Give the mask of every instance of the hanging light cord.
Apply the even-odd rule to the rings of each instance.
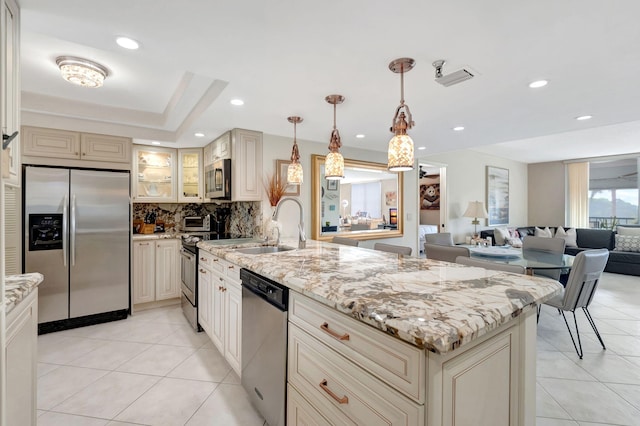
[[[339,150],[341,146],[341,142],[339,133],[336,127],[336,103],[333,104],[334,108],[334,119],[333,128],[329,145],[329,150],[334,153],[339,151]]]
[[[401,97],[400,104],[397,108],[393,119],[392,124],[390,131],[396,134],[406,134],[406,130],[413,127],[415,123],[412,119],[412,115],[410,111],[409,106],[405,104],[404,93],[404,65],[400,65],[401,69],[400,73],[401,83]],[[409,121],[405,120],[405,114],[402,110],[406,110],[406,117]]]

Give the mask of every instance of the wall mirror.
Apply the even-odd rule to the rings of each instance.
[[[348,237],[360,240],[402,237],[403,233],[403,202],[403,174],[388,172],[386,164],[345,159],[345,178],[341,180],[325,180],[324,167],[325,156],[312,155],[312,239],[329,241],[335,236]]]

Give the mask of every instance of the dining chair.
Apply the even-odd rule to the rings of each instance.
[[[547,260],[550,253],[556,255],[552,257],[559,263],[560,263],[564,254],[565,246],[565,240],[561,238],[553,238],[528,236],[523,239],[522,251],[524,259],[535,259],[537,254],[543,254]],[[537,276],[545,276],[558,281],[562,272],[561,269],[554,269],[544,270],[540,269],[536,270],[534,269],[533,274]]]
[[[384,251],[386,252],[400,254],[410,256],[412,252],[412,248],[410,247],[395,245],[383,243],[375,243],[373,247],[374,250]]]
[[[331,242],[333,243],[351,246],[358,247],[359,245],[359,240],[343,237],[334,236]]]
[[[448,246],[453,246],[454,244],[452,234],[448,232],[444,232],[440,233],[426,234],[425,237],[425,243],[445,245]]]
[[[518,265],[512,265],[484,260],[464,256],[460,256],[456,258],[456,263],[463,264],[463,265],[480,267],[485,269],[516,273],[517,274],[525,274],[525,267]]]
[[[436,244],[426,243],[425,242],[424,247],[425,254],[427,259],[431,259],[444,261],[454,263],[456,262],[456,258],[460,256],[468,257],[470,256],[470,252],[468,248],[459,246],[452,246]]]
[[[559,310],[563,317],[573,343],[575,350],[581,360],[583,358],[583,354],[575,311],[576,309],[581,308],[595,333],[602,346],[606,350],[605,345],[601,336],[588,309],[588,307],[592,301],[600,279],[606,265],[609,255],[608,249],[584,250],[576,255],[566,286],[560,294],[543,303]],[[565,315],[563,311],[569,311],[573,313],[575,329],[577,338],[577,345],[570,327]]]

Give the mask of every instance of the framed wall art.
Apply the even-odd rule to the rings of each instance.
[[[489,226],[509,224],[509,170],[507,169],[491,166],[486,166],[486,173],[487,197],[488,223]]]
[[[287,182],[287,177],[288,165],[292,162],[289,160],[276,160],[276,169],[277,173],[276,178],[278,182]],[[283,196],[300,196],[300,185],[287,185]]]

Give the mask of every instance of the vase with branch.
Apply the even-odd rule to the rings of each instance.
[[[278,179],[275,173],[265,177],[263,184],[271,206],[271,213],[272,213],[280,200],[285,195],[287,182],[282,179]],[[270,215],[264,220],[264,237],[269,239],[270,244],[275,228],[279,228],[279,224],[272,220],[272,214],[268,214]]]

